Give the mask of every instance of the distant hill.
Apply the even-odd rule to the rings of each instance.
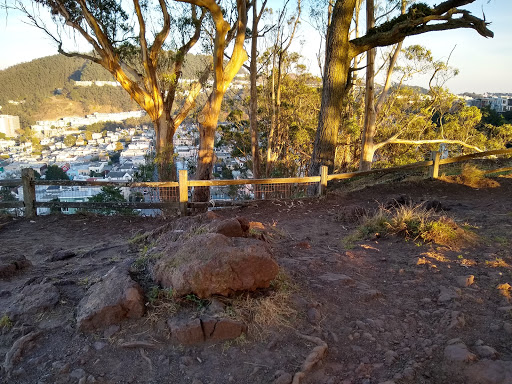
[[[71,58],[61,55],[53,55],[13,66],[0,71],[0,113],[20,116],[22,128],[34,124],[36,120],[54,119],[72,115],[81,115],[94,112],[113,112],[137,109],[140,108],[121,87],[103,86],[80,87],[75,85],[73,81],[115,81],[110,73],[98,64],[79,58]],[[209,57],[200,55],[187,55],[183,71],[183,79],[195,79],[204,68]]]

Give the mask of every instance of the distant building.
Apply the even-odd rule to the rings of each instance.
[[[16,131],[20,129],[20,123],[19,116],[5,115],[0,115],[0,133],[4,133],[7,137],[15,137],[19,135]]]

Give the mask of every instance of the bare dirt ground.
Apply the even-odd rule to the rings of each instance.
[[[328,345],[327,353],[299,382],[304,384],[451,383],[512,383],[512,309],[505,284],[512,282],[512,178],[497,178],[498,188],[478,189],[440,181],[398,182],[368,187],[353,193],[334,188],[325,199],[267,202],[258,206],[215,212],[224,217],[242,216],[261,223],[272,230],[269,240],[276,259],[293,287],[289,296],[290,316],[282,326],[249,326],[249,335],[232,341],[184,346],[171,340],[165,322],[169,315],[161,308],[150,308],[142,319],[125,321],[117,328],[85,333],[76,328],[76,307],[90,286],[114,266],[129,258],[136,259],[141,251],[128,242],[136,235],[159,227],[171,220],[130,217],[64,216],[38,217],[34,220],[0,218],[0,256],[7,257],[25,256],[32,265],[0,278],[0,319],[23,289],[49,282],[58,291],[58,303],[45,310],[30,310],[30,303],[23,303],[27,311],[0,322],[0,383],[188,383],[199,384],[248,383],[289,384],[315,346],[314,336]],[[416,203],[435,199],[458,224],[467,224],[478,237],[478,242],[466,248],[454,249],[393,236],[360,241],[350,246],[342,242],[359,225],[354,215],[362,209],[374,209],[405,194]],[[71,250],[77,255],[61,261],[48,261],[58,250]],[[183,304],[191,313],[208,310],[206,302],[189,302]],[[26,334],[32,339],[23,341],[23,348],[15,348]],[[468,276],[474,276],[473,285],[466,285]]]

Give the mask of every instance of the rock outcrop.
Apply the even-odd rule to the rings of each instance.
[[[169,253],[163,256],[155,266],[154,271],[155,280],[164,287],[173,289],[174,293],[180,296],[192,293],[201,298],[206,298],[215,294],[228,295],[237,291],[253,291],[259,288],[267,288],[278,273],[278,265],[274,260],[267,245],[261,241],[249,238],[227,237],[218,233],[206,233],[189,238],[181,246],[170,248]]]
[[[145,309],[143,292],[139,284],[132,280],[128,272],[127,266],[123,265],[112,268],[101,280],[90,288],[87,295],[80,301],[77,313],[77,321],[79,329],[86,331],[101,328],[120,323],[124,318],[139,318],[143,316]]]

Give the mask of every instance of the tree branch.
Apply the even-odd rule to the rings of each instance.
[[[411,144],[415,145],[428,144],[442,143],[449,144],[455,144],[463,146],[472,149],[476,150],[478,152],[484,152],[480,148],[466,143],[460,140],[437,139],[431,140],[413,140],[397,139],[392,140],[387,140],[379,144],[378,148],[379,148],[387,144]]]
[[[395,44],[407,37],[433,31],[438,31],[462,28],[468,28],[476,30],[479,34],[485,37],[494,37],[493,32],[486,27],[489,23],[472,15],[467,10],[458,10],[455,6],[469,4],[476,0],[449,0],[432,9],[431,14],[426,16],[422,15],[415,17],[414,13],[405,15],[406,19],[402,21],[398,20],[389,30],[383,31],[374,30],[362,37],[351,40],[351,52],[353,56],[361,53],[378,46],[385,46]],[[462,15],[455,19],[455,15]],[[434,24],[427,24],[431,22],[438,22]]]
[[[190,111],[195,105],[195,100],[206,82],[210,74],[212,66],[208,65],[203,72],[200,77],[198,81],[194,82],[191,87],[189,93],[182,106],[177,114],[174,118],[174,125],[176,129],[183,121],[186,117]]]
[[[154,68],[156,68],[158,55],[161,48],[170,31],[170,17],[165,0],[159,0],[160,5],[163,17],[163,21],[164,21],[162,29],[156,36],[150,51],[150,59]]]

